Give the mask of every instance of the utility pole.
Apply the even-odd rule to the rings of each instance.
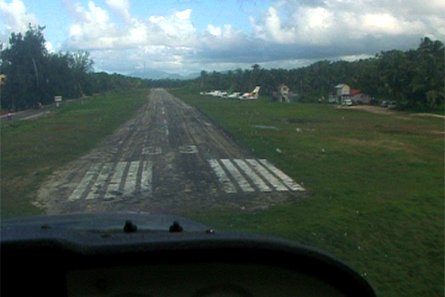
[[[2,74],[0,74],[0,104],[2,101],[2,87],[6,82],[6,75]],[[4,51],[3,50],[3,43],[0,43],[0,52]],[[0,56],[0,60],[2,63],[1,54]]]
[[[2,87],[6,82],[6,75],[2,74],[0,74],[0,101],[1,103],[2,95]]]

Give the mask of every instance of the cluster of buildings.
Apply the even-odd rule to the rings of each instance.
[[[371,104],[372,97],[361,92],[361,90],[352,88],[346,84],[339,84],[335,86],[335,94],[329,95],[328,102],[338,104],[344,105],[363,104]]]
[[[363,93],[360,89],[355,89],[346,84],[339,84],[334,87],[335,93],[329,95],[328,102],[330,103],[349,106],[351,105],[364,104],[371,104],[373,99],[372,97],[368,95]],[[284,102],[290,102],[290,92],[289,87],[283,84],[278,86],[278,90],[273,93],[273,97],[275,101]],[[325,101],[324,97],[323,99],[319,99],[319,102]]]

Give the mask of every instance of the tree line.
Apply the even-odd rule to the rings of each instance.
[[[315,101],[322,96],[326,97],[334,92],[334,86],[343,82],[354,88],[359,89],[364,93],[381,100],[395,100],[400,108],[422,110],[441,109],[444,105],[444,77],[444,59],[445,55],[444,46],[441,41],[434,41],[426,37],[421,40],[417,49],[405,51],[398,50],[384,51],[368,59],[363,59],[351,62],[343,61],[331,61],[323,60],[302,68],[286,70],[282,69],[263,69],[257,64],[253,65],[251,69],[238,69],[222,73],[202,71],[200,77],[194,80],[193,85],[202,90],[208,90],[217,89],[233,91],[249,91],[257,85],[261,85],[263,94],[272,95],[277,89],[280,84],[285,84],[294,92],[298,94],[298,101]]]
[[[43,32],[45,27],[29,25],[28,30],[24,33],[12,33],[9,39],[9,45],[1,50],[0,61],[0,71],[6,78],[1,87],[1,108],[9,110],[19,110],[36,107],[54,102],[54,96],[62,96],[66,98],[77,98],[95,93],[116,89],[122,89],[143,86],[141,79],[127,77],[119,74],[108,74],[104,72],[97,73],[93,72],[93,61],[87,51],[50,53],[46,48]]]

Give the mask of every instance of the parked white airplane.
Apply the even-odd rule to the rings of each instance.
[[[240,92],[236,92],[229,94],[225,91],[215,90],[208,92],[200,92],[200,95],[208,95],[216,97],[227,98],[238,98],[244,100],[254,99],[258,99],[258,95],[260,88],[260,86],[256,86],[254,90],[252,92],[248,92],[241,95],[241,93]]]
[[[239,98],[241,94],[240,92],[235,92],[233,93],[228,95],[227,97],[230,98]]]
[[[253,91],[249,93],[245,93],[239,97],[241,100],[258,99],[259,89],[260,91],[260,86],[256,86],[254,90]]]
[[[214,91],[206,92],[200,92],[200,95],[208,95],[217,97],[218,96],[222,96],[223,93],[225,93],[219,90],[212,90]]]

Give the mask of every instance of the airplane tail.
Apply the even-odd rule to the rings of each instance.
[[[255,88],[251,93],[254,95],[258,95],[260,88],[260,86],[256,86]]]
[[[258,98],[258,95],[260,90],[260,86],[256,86],[254,90],[252,92],[253,97],[252,95],[252,97],[256,99]]]
[[[254,90],[252,92],[243,94],[240,98],[241,99],[258,99],[259,89],[260,91],[260,86],[256,86]]]

